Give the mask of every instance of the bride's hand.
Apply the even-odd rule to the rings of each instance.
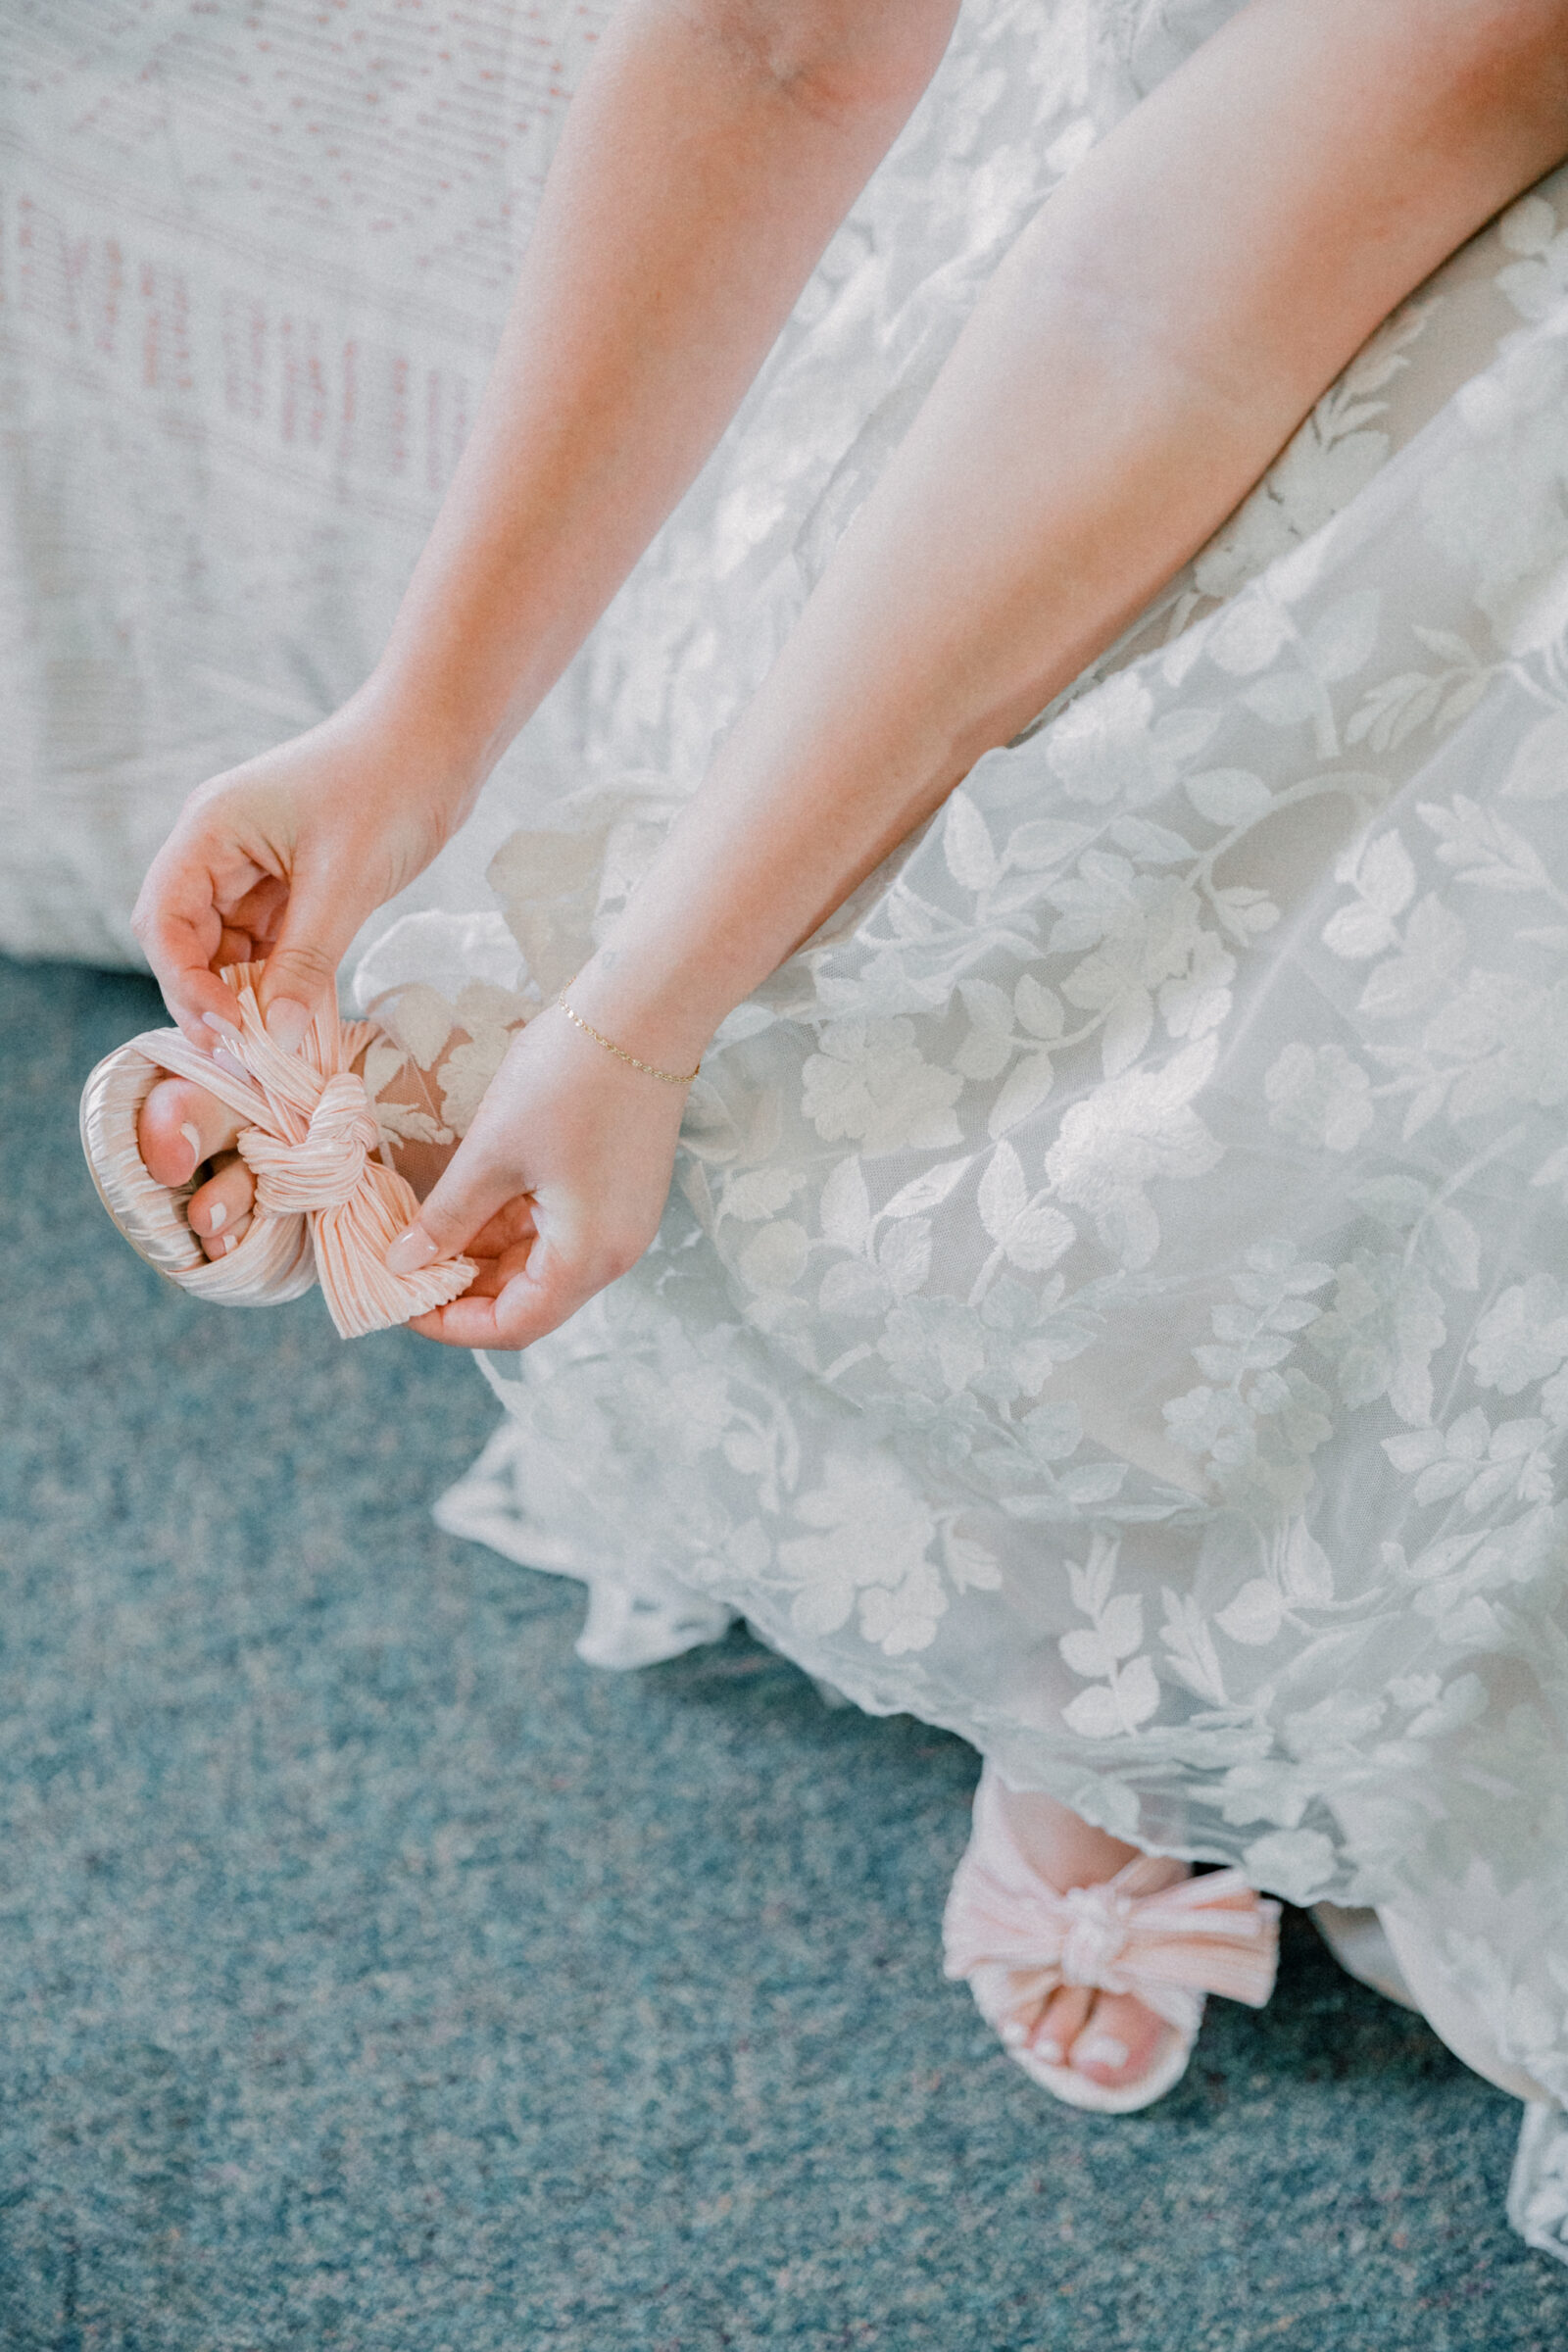
[[[480,1261],[480,1273],[466,1295],[413,1323],[416,1332],[453,1346],[514,1349],[540,1339],[635,1263],[655,1237],[667,1194],[686,1093],[618,1062],[552,1007],[515,1036],[463,1145],[387,1262],[404,1272],[460,1250]]]
[[[287,1051],[296,1046],[363,920],[426,866],[468,810],[480,780],[422,743],[406,719],[362,695],[318,726],[211,780],[191,794],[142,884],[132,922],[172,1013],[192,1043],[209,1052],[219,1039],[213,1023],[232,1025],[233,1004],[216,971],[226,963],[266,959],[260,995],[270,1031]]]

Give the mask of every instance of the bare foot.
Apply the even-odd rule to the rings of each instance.
[[[138,1118],[138,1146],[144,1166],[155,1182],[172,1188],[186,1184],[200,1168],[207,1172],[186,1205],[187,1219],[209,1259],[223,1257],[238,1245],[249,1228],[255,1198],[255,1178],[234,1149],[242,1122],[219,1098],[189,1080],[171,1075],[161,1079],[149,1092]],[[456,1148],[456,1138],[430,1118],[442,1140],[424,1141],[418,1129],[398,1138],[394,1163],[421,1200],[437,1181]],[[382,1089],[378,1101],[428,1114],[437,1105],[425,1073],[410,1060]],[[466,1031],[456,1028],[443,1051],[469,1042]],[[351,1066],[361,1070],[363,1055]]]
[[[1026,2029],[1031,2048],[1047,2066],[1069,2066],[1102,2087],[1122,2089],[1150,2072],[1160,2044],[1173,2029],[1136,1998],[1079,1986],[1063,1986],[1048,1997]],[[1007,1824],[1024,1853],[1050,1884],[1062,1889],[1101,1883],[1114,1876],[1139,1850],[1095,1828],[1044,1793],[1011,1791],[999,1782],[998,1787]]]
[[[234,1149],[240,1124],[234,1113],[215,1096],[185,1079],[168,1076],[151,1089],[138,1116],[138,1144],[144,1166],[156,1182],[172,1188],[185,1184],[201,1166],[209,1171],[187,1204],[187,1219],[209,1259],[220,1258],[236,1247],[249,1227],[255,1192],[254,1177]]]

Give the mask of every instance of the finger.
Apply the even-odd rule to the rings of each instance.
[[[281,931],[289,895],[287,880],[268,873],[238,901],[225,906],[226,918],[235,928],[248,934],[257,953],[257,959],[275,943]]]
[[[215,1241],[225,1232],[236,1241],[242,1225],[248,1223],[255,1197],[255,1178],[246,1164],[237,1154],[221,1158],[212,1178],[193,1195],[186,1209],[188,1223],[201,1239]]]
[[[270,949],[258,994],[269,1036],[286,1052],[293,1052],[303,1039],[318,1005],[334,986],[337,969],[367,911],[335,866],[295,875],[275,944]]]
[[[131,922],[171,1012],[187,1038],[201,1050],[211,1052],[221,1032],[235,1027],[233,998],[212,967],[222,956],[223,919],[220,910],[254,884],[261,870],[249,859],[232,853],[226,862],[233,870],[218,873],[219,859],[199,846],[181,845],[162,852],[145,877]]]
[[[477,1298],[471,1290],[460,1299],[412,1319],[408,1327],[417,1335],[449,1347],[465,1349],[514,1348],[517,1344],[501,1338],[495,1319],[495,1298]],[[467,1310],[461,1316],[455,1316],[454,1309],[458,1305]]]
[[[410,1326],[421,1335],[455,1347],[515,1350],[529,1346],[568,1319],[600,1286],[584,1278],[582,1270],[541,1241],[536,1243],[523,1269],[511,1277],[495,1297],[481,1295],[471,1288],[460,1298],[416,1320]]]
[[[472,1135],[463,1144],[420,1208],[418,1217],[394,1240],[384,1260],[390,1272],[405,1276],[466,1250],[521,1191],[515,1169],[483,1153]]]
[[[512,1279],[525,1267],[531,1250],[535,1246],[531,1223],[526,1233],[498,1247],[493,1252],[476,1242],[464,1253],[475,1263],[476,1270],[464,1295],[472,1298],[497,1298]],[[484,1229],[485,1234],[493,1235],[511,1228],[514,1221],[509,1211],[521,1205],[514,1202]]]
[[[529,1196],[515,1195],[474,1234],[466,1246],[466,1253],[484,1264],[511,1258],[515,1253],[518,1266],[527,1253],[521,1246],[531,1241],[537,1231],[533,1201]],[[509,1263],[506,1270],[507,1278],[517,1267]]]
[[[519,1269],[518,1259],[519,1253],[509,1251],[504,1259],[479,1259],[478,1270],[463,1296],[473,1298],[497,1298]]]
[[[145,1099],[138,1119],[138,1146],[145,1168],[157,1183],[172,1187],[186,1183],[201,1163],[234,1147],[240,1124],[234,1112],[216,1097],[188,1080],[171,1077],[156,1084]]]

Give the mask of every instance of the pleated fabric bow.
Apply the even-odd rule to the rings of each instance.
[[[345,1339],[395,1326],[462,1295],[478,1270],[470,1259],[456,1255],[409,1276],[392,1275],[383,1261],[390,1243],[417,1214],[418,1200],[405,1179],[376,1156],[382,1140],[364,1083],[349,1065],[376,1032],[368,1022],[342,1023],[330,999],[319,1007],[297,1054],[285,1054],[267,1035],[256,994],[261,964],[228,966],[221,975],[235,996],[237,1036],[225,1046],[226,1067],[193,1048],[176,1028],[144,1033],[102,1062],[87,1081],[80,1111],[84,1151],[106,1205],[140,1254],[196,1297],[233,1305],[270,1304],[301,1296],[318,1278],[331,1318]],[[257,1179],[252,1224],[234,1251],[209,1261],[183,1213],[195,1180],[174,1192],[157,1185],[142,1166],[136,1136],[137,1114],[150,1090],[166,1072],[189,1079],[222,1100],[244,1122],[236,1149]]]
[[[1048,1995],[1064,1985],[1094,1986],[1114,1994],[1131,1994],[1183,2034],[1195,2033],[1207,1991],[1261,2008],[1269,1998],[1276,1973],[1279,1904],[1255,1896],[1241,1873],[1233,1869],[1190,1877],[1181,1861],[1159,1856],[1137,1856],[1107,1882],[1061,1890],[1045,1878],[1014,1838],[995,1788],[983,1782],[976,1807],[976,1835],[953,1881],[944,1923],[945,1973],[968,1979],[983,2015],[1006,2037],[1008,2020],[1031,2021]]]

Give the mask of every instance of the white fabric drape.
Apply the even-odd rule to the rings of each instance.
[[[912,1712],[962,1732],[1005,1770],[1138,1841],[1235,1863],[1274,1893],[1382,1905],[1490,2031],[1505,2068],[1568,2094],[1563,1437],[1568,1425],[1568,177],[1516,205],[1403,309],[1325,398],[1256,494],[1109,661],[1021,744],[987,757],[942,813],[725,1027],[693,1098],[674,1200],[645,1263],[546,1344],[486,1366],[513,1419],[445,1514],[591,1584],[594,1655],[641,1659],[706,1637],[728,1609],[865,1707]],[[524,826],[497,859],[488,971],[525,999],[569,975],[771,653],[998,257],[1060,172],[1224,11],[993,8],[970,17],[924,110],[839,241],[741,424],[584,657],[593,715],[574,806]],[[1563,2252],[1562,2144],[1544,2107],[1526,2135],[1512,2210],[1531,2240]],[[371,956],[366,985],[433,975],[442,927],[429,917]]]

